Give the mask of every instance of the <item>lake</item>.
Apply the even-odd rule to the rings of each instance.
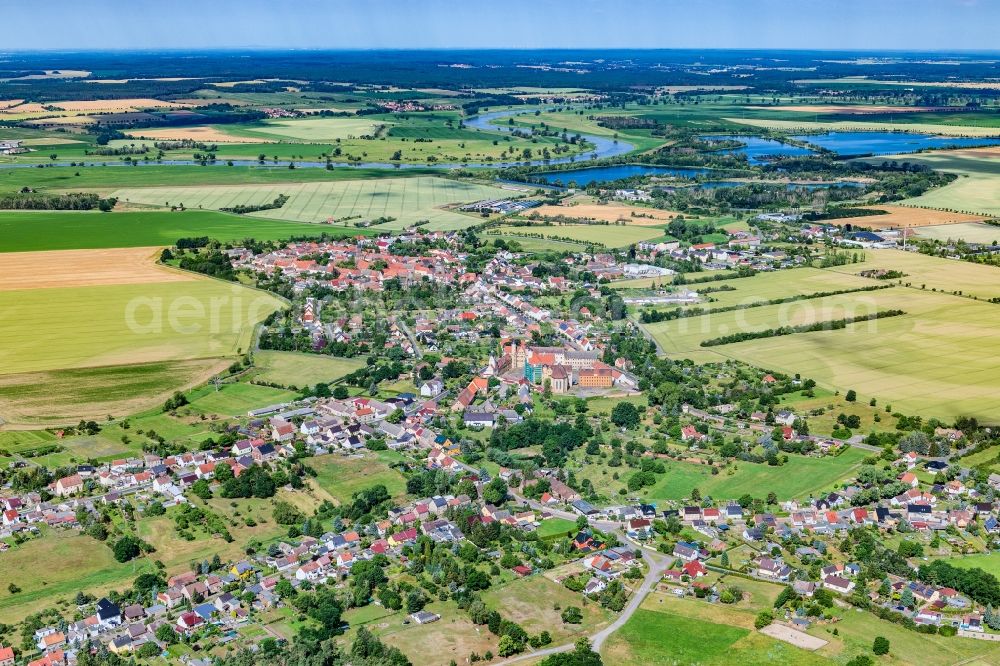
[[[772,139],[751,136],[731,135],[715,135],[700,137],[709,141],[721,141],[726,140],[737,141],[744,144],[743,148],[718,151],[722,154],[746,154],[749,164],[762,164],[774,157],[800,156],[813,154],[811,150]]]
[[[1000,138],[982,138],[948,137],[925,134],[894,132],[830,132],[825,134],[792,136],[792,138],[815,145],[833,152],[841,156],[852,155],[884,155],[915,152],[922,149],[939,148],[961,148],[1000,145]]]
[[[533,174],[545,180],[545,182],[567,184],[574,181],[579,187],[584,187],[592,183],[614,181],[636,176],[665,175],[692,178],[709,173],[710,169],[700,168],[678,168],[631,164],[618,165]]]

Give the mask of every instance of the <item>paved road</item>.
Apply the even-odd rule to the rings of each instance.
[[[413,346],[417,359],[421,359],[423,356],[423,352],[420,347],[417,340],[403,319],[398,317],[394,317],[393,320],[399,327],[402,332],[406,335],[410,342]]]
[[[620,530],[620,524],[612,521],[601,521],[591,520],[590,524],[603,531],[616,534],[623,543],[630,543],[637,546],[649,568],[648,572],[639,588],[632,595],[628,603],[616,620],[603,629],[587,637],[594,651],[599,652],[605,640],[626,623],[662,578],[662,573],[670,563],[670,559],[656,551],[647,548],[626,539]],[[570,651],[576,646],[574,642],[551,647],[519,655],[498,663],[498,666],[543,658],[550,655]],[[528,499],[514,495],[519,501],[525,502],[533,508],[546,511],[557,517],[575,520],[578,516],[566,511],[547,507]]]

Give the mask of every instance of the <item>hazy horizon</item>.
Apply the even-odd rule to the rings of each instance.
[[[997,52],[995,26],[1000,24],[1000,4],[968,0],[842,0],[834,3],[815,0],[637,0],[620,7],[596,0],[511,0],[505,3],[382,0],[298,0],[280,3],[257,0],[201,2],[176,0],[168,5],[148,0],[94,0],[90,2],[51,0],[42,8],[27,2],[2,2],[7,27],[3,51],[187,50],[417,50],[657,49],[960,52]]]

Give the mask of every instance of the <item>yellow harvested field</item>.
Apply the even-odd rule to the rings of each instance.
[[[24,121],[26,125],[38,126],[59,125],[76,125],[91,124],[95,122],[93,118],[86,115],[79,115],[70,113],[70,114],[58,116],[48,116]]]
[[[141,78],[109,79],[88,79],[86,83],[109,84],[123,84],[135,81],[151,81],[174,82],[189,80],[196,80],[202,77],[158,77],[156,78]]]
[[[30,102],[28,103],[12,103],[8,105],[0,107],[0,113],[20,114],[31,113],[46,113],[46,111],[42,104],[38,103]],[[11,102],[20,102],[24,100],[11,100]]]
[[[57,137],[41,137],[39,138],[27,139],[22,142],[24,146],[40,146],[55,145],[78,144],[86,143],[85,142],[73,139]]]
[[[566,205],[544,205],[530,210],[528,216],[536,215],[546,218],[566,217],[577,219],[592,220],[612,222],[624,221],[631,225],[644,226],[662,225],[676,217],[678,212],[618,204],[582,204]]]
[[[872,84],[911,87],[915,86],[928,87],[980,89],[1000,89],[1000,82],[993,81],[910,81],[873,79],[866,76],[855,76],[832,79],[805,79],[793,81],[793,83],[804,84],[834,84],[838,83],[855,84]]]
[[[985,218],[977,215],[940,210],[893,205],[864,206],[863,208],[886,211],[887,215],[879,215],[844,218],[829,220],[824,223],[840,226],[849,224],[859,226],[880,229],[904,227],[913,227],[934,226],[975,222],[980,222]]]
[[[154,129],[142,129],[127,133],[129,136],[155,140],[183,140],[187,139],[196,141],[220,143],[268,143],[267,139],[254,137],[238,137],[227,133],[222,129],[212,126],[193,126],[189,127],[178,127]]]
[[[186,108],[191,105],[149,98],[127,98],[112,100],[73,100],[53,102],[47,105],[68,111],[88,113],[88,112],[129,112],[149,108]]]
[[[93,250],[72,250],[4,253],[0,254],[0,291],[106,285],[139,284],[192,281],[196,279],[194,275],[155,264],[154,260],[160,249],[151,247]]]

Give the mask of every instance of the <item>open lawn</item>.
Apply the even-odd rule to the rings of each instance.
[[[359,455],[350,457],[339,454],[330,454],[311,458],[308,465],[318,472],[313,482],[319,489],[341,504],[350,502],[354,493],[378,485],[384,485],[392,497],[399,498],[405,495],[406,487],[404,478],[400,472],[389,467],[387,461],[391,460],[389,452],[377,454],[369,452]]]
[[[789,461],[781,466],[774,467],[763,464],[737,462],[713,476],[710,466],[687,462],[664,460],[667,473],[657,476],[657,484],[633,493],[646,501],[678,501],[689,497],[696,487],[704,497],[725,498],[736,498],[748,493],[756,498],[774,490],[779,500],[802,498],[832,489],[834,485],[848,478],[860,465],[867,452],[857,449],[849,449],[839,456],[815,457],[789,455]],[[613,497],[625,484],[631,472],[596,464],[582,465],[578,462],[572,462],[571,467],[578,478],[588,478],[603,496]],[[612,479],[615,472],[620,474],[620,480]]]
[[[243,219],[262,218],[306,222],[341,221],[351,230],[356,222],[392,216],[395,220],[374,227],[379,231],[399,230],[421,220],[429,220],[426,230],[444,230],[464,228],[480,222],[481,218],[443,209],[447,204],[466,203],[482,199],[507,198],[517,193],[495,187],[437,177],[420,176],[415,178],[394,178],[378,180],[335,181],[318,183],[276,183],[264,186],[161,187],[120,189],[114,194],[125,201],[159,206],[182,203],[188,208],[216,209],[241,204],[258,204],[272,201],[282,194],[291,197],[282,208],[253,213]]]
[[[605,663],[626,666],[664,665],[675,666],[699,664],[704,666],[737,664],[744,665],[784,664],[799,666],[828,663],[825,659],[752,631],[753,615],[715,606],[700,601],[672,599],[664,595],[651,595],[622,628],[609,639],[601,652]]]
[[[254,364],[259,370],[255,377],[263,381],[290,386],[301,387],[312,386],[321,382],[328,383],[365,366],[365,360],[358,359],[337,358],[323,355],[292,352],[268,351],[259,351],[254,354]]]
[[[602,608],[598,604],[584,600],[580,594],[572,592],[561,584],[540,575],[534,575],[527,578],[515,580],[502,586],[491,588],[483,593],[483,600],[489,606],[498,610],[503,616],[516,622],[532,635],[548,629],[553,638],[553,644],[569,641],[582,634],[588,634],[610,622],[614,614]],[[573,606],[581,608],[584,620],[579,624],[566,624],[561,621],[561,609]]]
[[[1000,551],[956,557],[948,559],[948,563],[956,567],[966,569],[979,568],[995,576],[1000,577]]]
[[[253,238],[259,240],[278,240],[298,236],[317,236],[325,232],[332,235],[354,235],[362,230],[267,220],[210,211],[189,210],[181,212],[151,211],[137,212],[60,212],[36,211],[0,212],[0,252],[144,247],[174,245],[179,238],[205,236],[225,242]]]
[[[839,621],[831,625],[817,625],[810,628],[807,632],[830,642],[819,650],[815,654],[844,663],[857,654],[870,654],[875,636],[883,636],[890,641],[890,654],[886,663],[917,666],[951,666],[957,664],[983,666],[996,663],[1000,656],[1000,643],[917,633],[853,608],[838,609]],[[835,627],[840,636],[831,634]]]
[[[820,458],[790,455],[787,464],[777,467],[741,462],[712,476],[708,467],[680,462],[667,463],[667,474],[659,477],[656,485],[644,490],[646,499],[661,500],[680,500],[690,496],[692,488],[698,487],[703,496],[722,498],[739,497],[748,493],[754,496],[760,495],[763,489],[775,492],[779,500],[807,497],[832,488],[835,484],[849,477],[859,466],[866,453],[859,449],[851,449],[838,456]]]
[[[561,518],[549,518],[541,523],[535,532],[542,540],[557,540],[565,537],[569,533],[575,533],[576,529],[576,522]]]
[[[588,225],[567,224],[551,225],[533,224],[529,226],[502,226],[498,228],[499,233],[516,237],[521,236],[539,236],[595,244],[611,248],[620,248],[643,241],[663,237],[664,233],[662,229],[651,227],[615,225],[610,224]]]
[[[411,622],[405,626],[400,615],[369,623],[367,627],[386,643],[401,649],[415,666],[447,666],[452,660],[461,663],[473,652],[483,655],[487,650],[496,653],[498,640],[486,628],[473,624],[465,611],[459,610],[454,601],[433,601],[424,610],[440,614],[441,620],[429,624],[421,625]]]
[[[58,601],[66,601],[71,608],[77,591],[96,593],[127,588],[136,576],[152,568],[151,561],[142,560],[121,564],[115,560],[111,549],[106,544],[71,531],[46,532],[43,536],[15,547],[0,555],[0,622],[14,623],[22,620],[29,614],[54,605]],[[21,588],[21,592],[11,595],[7,589],[11,583]]]

